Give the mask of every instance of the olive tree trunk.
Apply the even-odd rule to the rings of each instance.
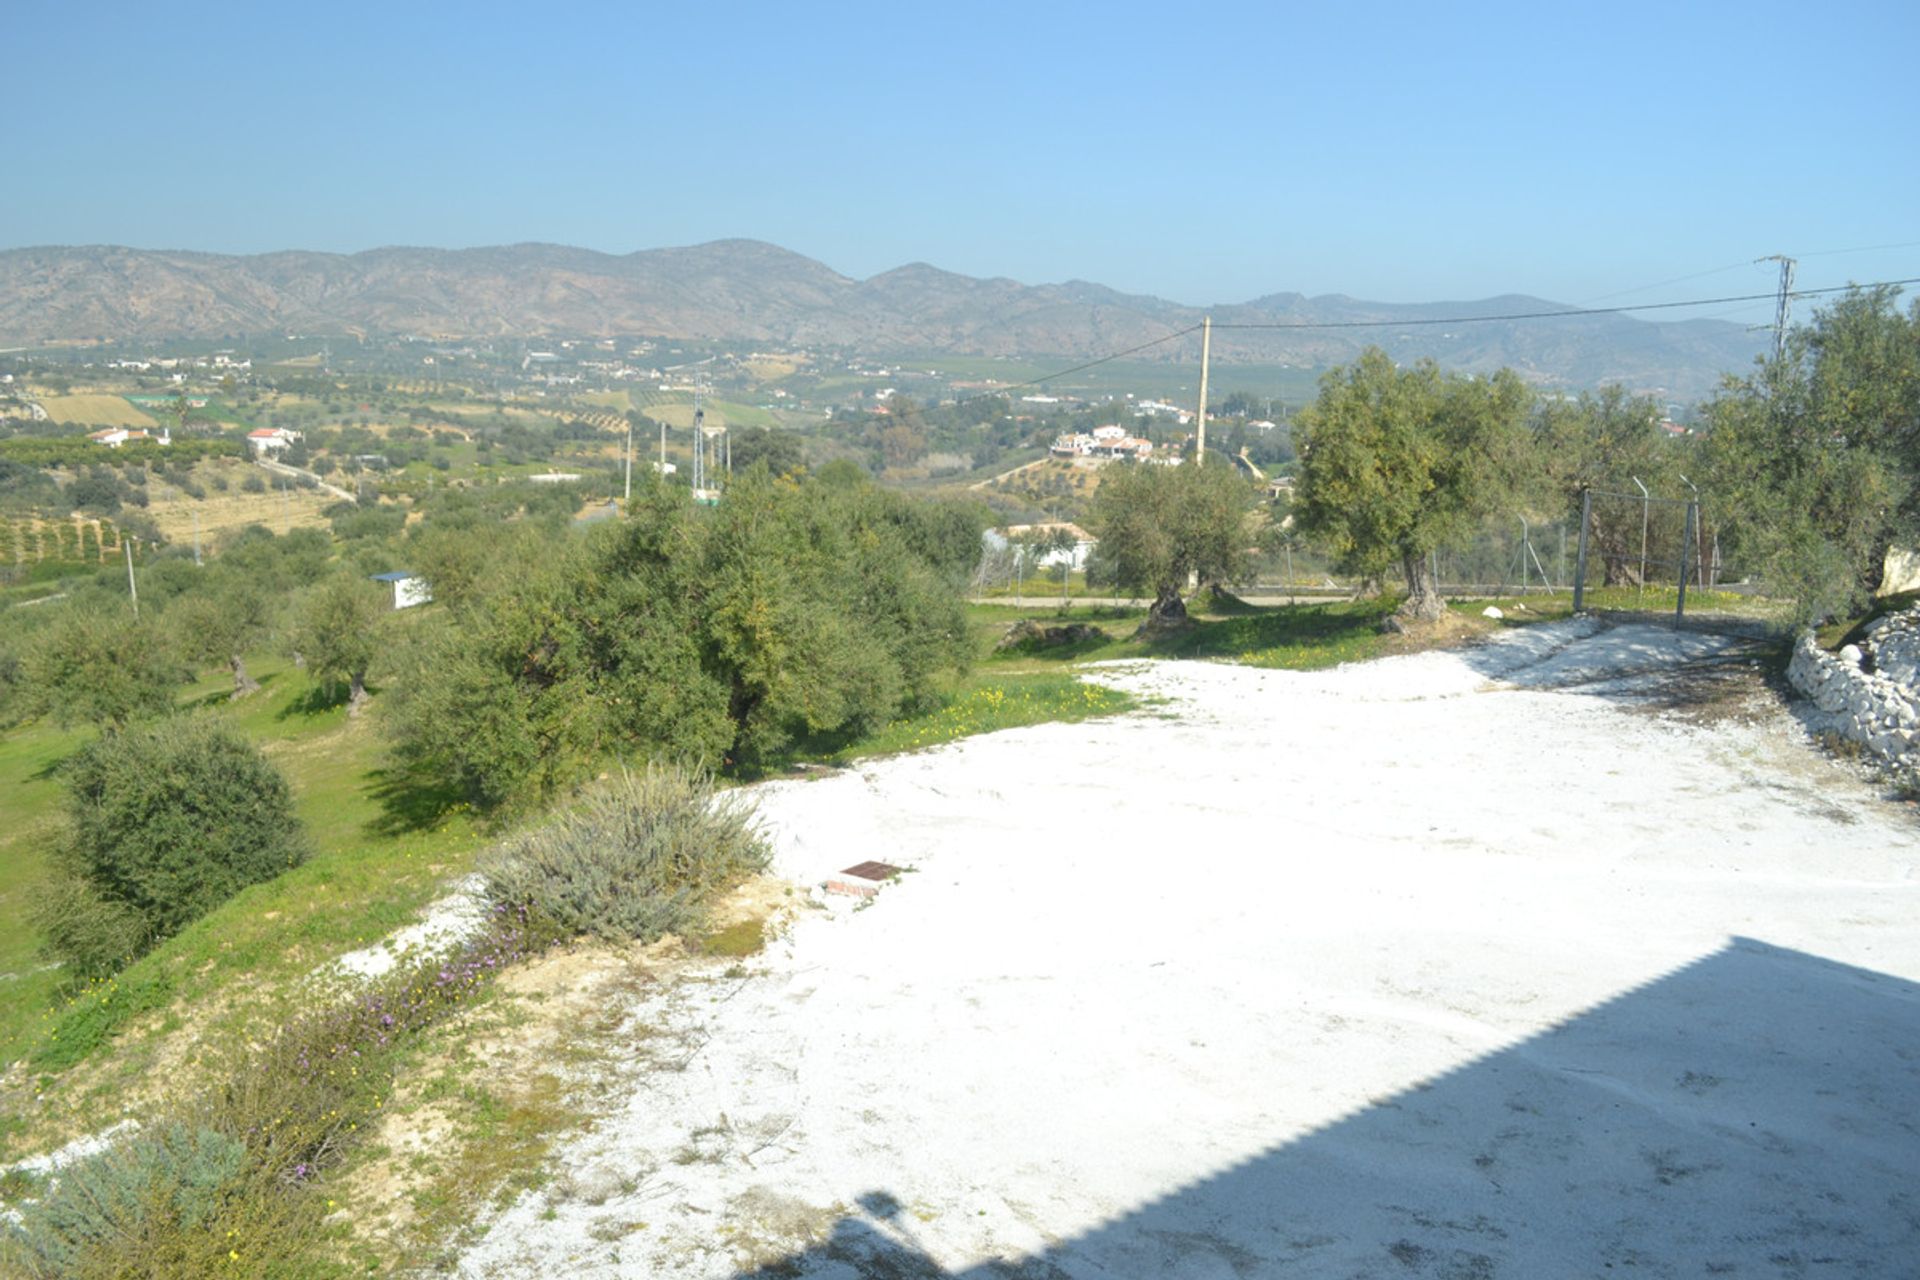
[[[1164,584],[1158,588],[1155,600],[1150,607],[1144,628],[1153,629],[1185,626],[1190,620],[1178,586]]]
[[[1445,614],[1445,602],[1439,591],[1431,559],[1425,553],[1410,553],[1402,555],[1402,568],[1407,582],[1408,596],[1397,612],[1399,616],[1425,622],[1437,621]]]
[[[234,683],[234,689],[231,695],[231,700],[237,700],[259,690],[260,684],[251,677],[246,668],[243,655],[233,654],[229,658],[230,669]]]

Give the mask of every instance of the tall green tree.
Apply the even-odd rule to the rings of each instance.
[[[1777,592],[1794,600],[1800,620],[1808,622],[1853,606],[1879,585],[1888,549],[1920,538],[1920,304],[1901,313],[1896,290],[1883,288],[1847,294],[1790,335],[1785,356],[1742,379],[1730,380],[1706,409],[1700,483],[1724,525],[1731,554]]]
[[[1187,617],[1183,596],[1191,579],[1201,585],[1234,583],[1246,576],[1250,538],[1247,521],[1253,491],[1232,466],[1218,460],[1211,466],[1128,465],[1108,468],[1093,499],[1089,521],[1098,540],[1096,555],[1101,573],[1125,589],[1153,595],[1147,626],[1180,625]]]
[[[29,713],[49,714],[61,726],[90,722],[109,732],[120,731],[136,720],[171,713],[187,671],[157,623],[149,618],[137,619],[118,607],[102,608],[74,602],[64,605],[57,619],[34,635],[20,661],[20,697]]]
[[[201,589],[187,593],[169,607],[165,618],[181,653],[195,662],[226,664],[235,683],[231,698],[236,700],[257,691],[260,687],[246,669],[246,652],[264,642],[273,619],[274,599],[263,584],[247,573],[219,566],[206,571],[206,580]]]
[[[298,604],[292,638],[293,649],[303,658],[314,680],[323,686],[348,686],[348,716],[357,716],[367,703],[366,676],[380,652],[389,609],[387,593],[380,585],[345,572],[323,580],[308,591]]]
[[[1368,348],[1353,365],[1330,371],[1322,380],[1317,401],[1301,414],[1296,430],[1300,448],[1296,518],[1304,532],[1325,542],[1347,570],[1377,577],[1398,569],[1408,588],[1401,616],[1424,621],[1439,619],[1445,609],[1431,565],[1430,553],[1467,533],[1512,493],[1527,454],[1525,423],[1533,395],[1509,369],[1484,379],[1446,373],[1430,360],[1402,370],[1379,348]]]
[[[488,806],[528,805],[616,757],[673,759],[709,767],[755,767],[806,735],[849,737],[925,702],[970,652],[958,591],[979,553],[980,529],[964,506],[921,502],[879,489],[858,472],[825,468],[816,479],[774,478],[758,465],[736,479],[717,508],[696,508],[686,490],[649,477],[637,484],[627,520],[599,527],[584,541],[556,533],[544,557],[482,583],[444,624],[416,637],[391,717],[403,759],[458,783],[475,802]]]
[[[1632,495],[1637,480],[1656,496],[1677,496],[1685,491],[1681,478],[1688,466],[1686,445],[1661,428],[1661,409],[1649,398],[1631,396],[1616,384],[1572,401],[1552,401],[1541,406],[1534,423],[1535,464],[1531,475],[1538,507],[1558,518],[1579,520],[1583,489]],[[1594,502],[1588,531],[1593,553],[1603,562],[1606,586],[1631,585],[1640,581],[1639,539],[1642,507],[1635,503]]]

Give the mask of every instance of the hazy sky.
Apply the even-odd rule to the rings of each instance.
[[[1831,253],[1920,240],[1920,4],[1325,4],[628,4],[132,5],[12,0],[0,14],[6,58],[0,150],[0,245],[104,243],[231,252],[553,241],[615,252],[738,236],[773,241],[860,277],[911,261],[1031,282],[1081,278],[1201,304],[1290,290],[1411,301],[1523,292],[1565,301],[1643,301],[1767,290],[1774,279],[1758,254],[1801,254],[1803,285],[1920,275],[1920,246]]]

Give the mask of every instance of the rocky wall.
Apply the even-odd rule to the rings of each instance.
[[[1873,624],[1862,646],[1849,644],[1834,654],[1821,648],[1810,631],[1800,636],[1788,667],[1789,682],[1817,706],[1816,726],[1855,742],[1889,764],[1920,770],[1920,607],[1916,608],[1883,616]]]

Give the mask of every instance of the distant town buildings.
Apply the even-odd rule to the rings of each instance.
[[[1193,412],[1173,404],[1152,400],[1137,401],[1134,407],[1135,416],[1145,417],[1160,415],[1171,415],[1182,425],[1188,424],[1193,416]]]

